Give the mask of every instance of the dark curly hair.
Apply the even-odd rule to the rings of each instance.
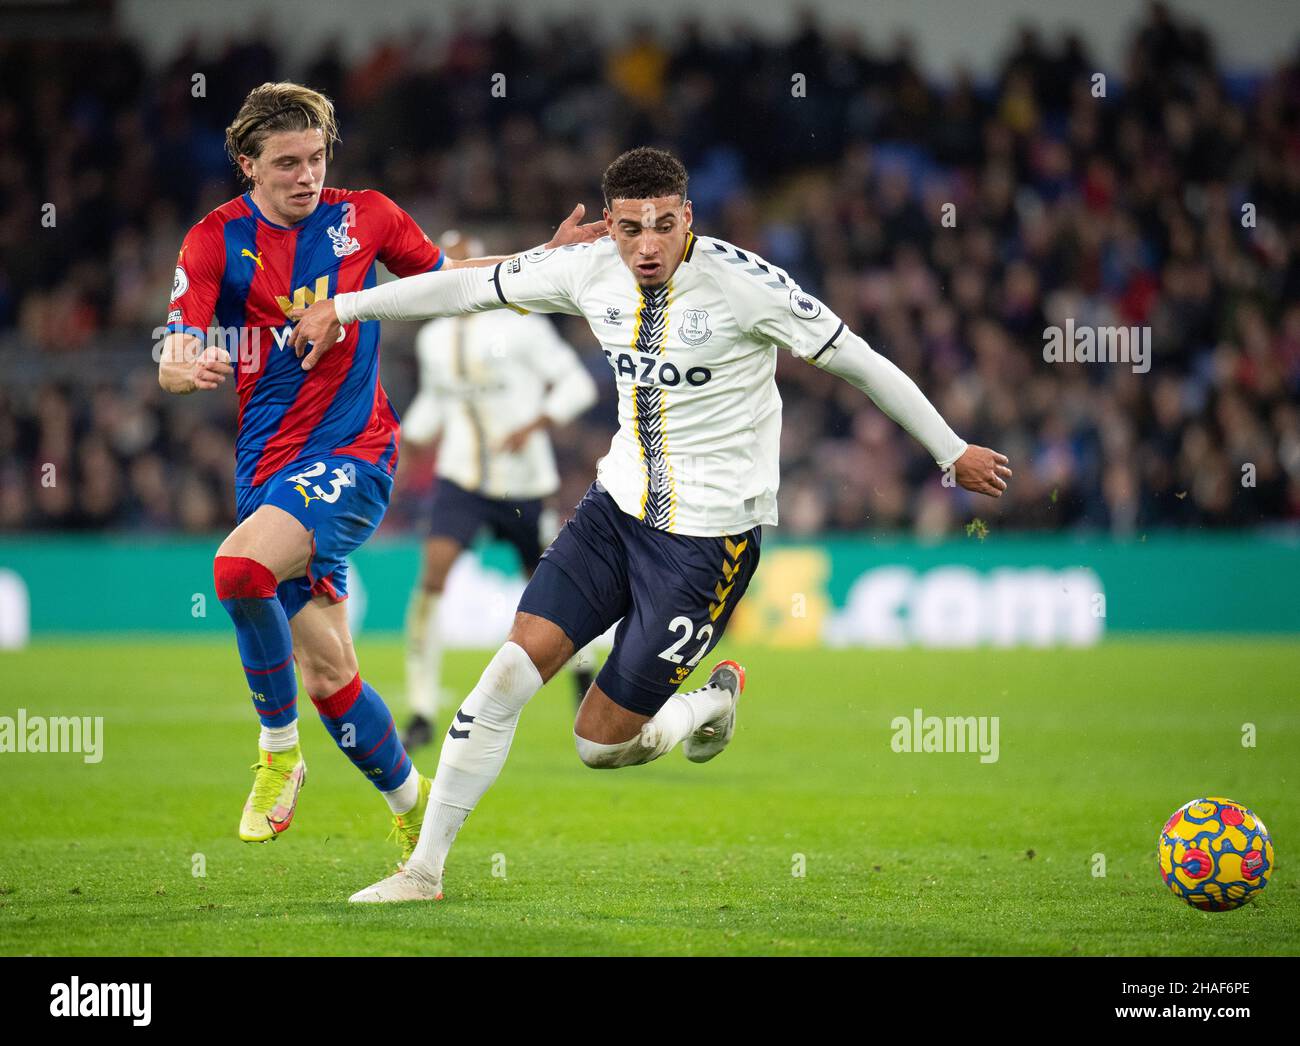
[[[622,153],[605,170],[602,180],[602,190],[607,208],[615,199],[649,199],[677,195],[686,200],[688,176],[684,165],[671,153],[661,149],[643,146]]]

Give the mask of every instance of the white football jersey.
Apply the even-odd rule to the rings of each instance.
[[[759,524],[776,524],[782,402],[774,379],[777,345],[817,365],[829,360],[846,326],[819,301],[803,292],[783,270],[722,240],[689,234],[685,257],[666,285],[656,290],[641,290],[610,238],[552,249],[540,248],[498,264],[491,281],[500,303],[516,309],[583,315],[602,346],[617,382],[619,427],[608,454],[598,464],[598,478],[622,510],[670,533],[701,536],[737,535]]]
[[[551,322],[540,316],[525,316],[503,309],[469,316],[437,319],[423,326],[416,339],[421,389],[402,419],[403,435],[415,442],[427,442],[440,434],[437,473],[466,489],[490,498],[520,500],[547,497],[560,487],[551,441],[544,430],[532,431],[520,451],[508,452],[502,446],[506,436],[545,415],[560,425],[571,420],[596,403],[597,387],[572,347],[560,337]]]

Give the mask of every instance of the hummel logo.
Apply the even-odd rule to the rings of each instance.
[[[621,309],[617,307],[607,307],[605,322],[611,325],[621,325]]]
[[[448,734],[451,739],[467,739],[470,731],[467,727],[475,721],[475,717],[466,715],[461,711],[458,710],[455,716],[455,723],[465,724],[466,729],[462,730],[458,730],[454,724],[449,729]]]

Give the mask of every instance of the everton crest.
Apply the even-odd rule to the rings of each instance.
[[[689,309],[684,312],[678,334],[687,345],[698,346],[707,341],[713,332],[708,326],[708,314],[706,310],[700,309]]]

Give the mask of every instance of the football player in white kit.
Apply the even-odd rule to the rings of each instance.
[[[459,556],[483,529],[514,546],[526,575],[531,576],[554,531],[548,525],[542,502],[560,487],[548,430],[570,422],[597,402],[597,387],[575,351],[544,317],[499,310],[475,315],[436,319],[420,329],[416,342],[420,376],[420,390],[402,419],[403,441],[426,445],[438,439],[437,483],[418,578],[408,605],[406,670],[408,702],[413,714],[402,738],[410,750],[432,741],[441,690],[442,643],[439,627],[439,605],[448,574]],[[451,230],[440,239],[445,256],[456,259],[480,256],[484,246]],[[595,678],[592,670],[581,656],[573,668],[580,703]]]
[[[578,512],[547,550],[522,597],[512,631],[456,714],[444,744],[422,833],[414,854],[398,873],[353,895],[355,903],[440,899],[445,860],[457,832],[504,764],[521,709],[584,643],[620,619],[613,650],[579,710],[574,730],[578,754],[592,768],[616,768],[650,762],[682,743],[687,759],[700,763],[715,757],[731,739],[745,671],[732,661],[715,666],[705,686],[684,695],[674,692],[720,637],[757,564],[761,525],[776,523],[781,402],[774,379],[778,347],[855,385],[920,442],[961,487],[998,498],[1012,473],[1003,454],[965,442],[953,432],[915,384],[780,269],[731,243],[693,234],[686,171],[674,155],[644,146],[621,155],[606,169],[602,184],[609,237],[556,249],[538,248],[487,269],[422,274],[315,304],[303,314],[293,339],[308,368],[339,338],[339,325],[363,319],[410,319],[504,308],[582,315],[604,348],[619,390],[619,429]]]

